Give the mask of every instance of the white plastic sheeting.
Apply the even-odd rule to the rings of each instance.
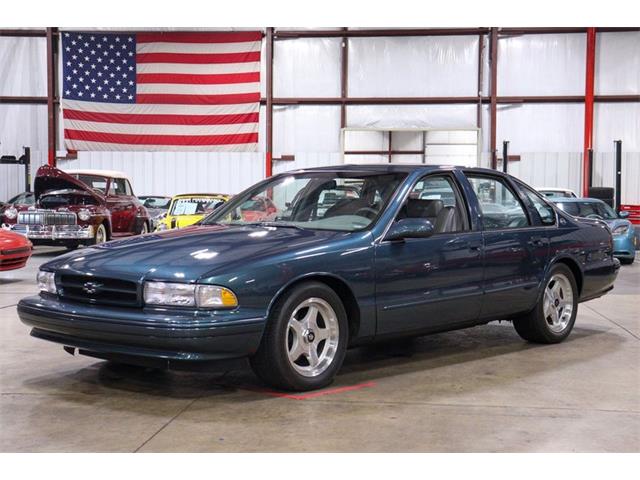
[[[34,175],[38,168],[47,161],[47,105],[0,105],[0,155],[7,155],[18,156],[22,155],[24,145],[31,148],[32,175]],[[6,200],[25,190],[24,177],[24,167],[13,165],[0,165],[0,200]]]
[[[47,92],[46,83],[46,43],[45,38],[0,37],[0,95],[9,96],[46,96]]]
[[[180,193],[223,193],[236,194],[264,177],[264,154],[256,153],[237,153],[233,155],[209,152],[79,152],[77,160],[59,161],[59,167],[63,169],[79,168],[100,169],[109,169],[125,172],[131,179],[135,195],[174,195]]]
[[[340,97],[341,38],[303,38],[301,39],[286,39],[275,42],[274,53],[274,97]]]
[[[596,94],[640,94],[640,32],[606,32],[597,34],[596,51],[596,65],[595,88]]]
[[[582,104],[515,104],[513,105],[499,105],[497,112],[497,137],[498,149],[501,153],[503,140],[509,141],[509,153],[518,154],[532,152],[580,152],[583,147],[584,117],[584,108]]]
[[[314,152],[331,152],[336,153],[340,151],[340,107],[336,106],[278,106],[274,108],[273,123],[273,155],[276,157],[282,154],[294,154]]]
[[[623,152],[622,159],[622,175],[621,202],[624,204],[640,204],[640,152]],[[601,152],[594,155],[593,184],[595,186],[615,187],[615,156],[613,152]]]
[[[585,64],[586,34],[545,34],[543,35],[526,35],[500,39],[498,43],[498,96],[544,95],[583,95],[585,83]]]
[[[387,96],[472,96],[477,95],[478,50],[479,40],[477,36],[440,36],[436,37],[391,37],[349,38],[349,95],[356,97]]]
[[[351,106],[347,107],[347,126],[354,127],[399,128],[475,128],[477,107],[473,105],[466,105],[399,105]]]
[[[630,152],[640,152],[640,103],[599,103],[595,105],[594,126],[594,152],[609,152],[614,150],[614,140],[623,140],[623,151]],[[640,184],[640,176],[636,179]]]

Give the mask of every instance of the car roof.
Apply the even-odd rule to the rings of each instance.
[[[181,198],[200,197],[227,197],[231,196],[229,194],[213,193],[189,193],[185,194],[179,194],[174,196],[173,198]]]
[[[317,171],[354,172],[368,172],[391,173],[397,172],[406,173],[411,173],[417,171],[423,171],[426,173],[433,171],[448,171],[459,170],[468,172],[483,173],[504,176],[504,173],[496,170],[486,168],[457,166],[453,165],[436,165],[414,164],[344,164],[340,165],[309,168],[284,172],[283,171],[282,175]]]
[[[553,202],[572,203],[604,203],[601,199],[590,198],[584,197],[586,198],[564,197],[547,197],[548,200]]]
[[[72,175],[76,175],[80,174],[87,175],[93,175],[106,177],[111,178],[121,178],[126,179],[130,181],[129,177],[124,173],[120,171],[109,170],[89,169],[69,169],[63,171],[66,173]]]

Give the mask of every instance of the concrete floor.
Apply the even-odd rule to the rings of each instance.
[[[89,358],[67,355],[60,346],[31,338],[17,317],[15,305],[20,297],[36,292],[34,278],[38,265],[60,252],[52,249],[38,249],[25,269],[0,274],[0,451],[64,452],[69,451],[163,452],[168,451],[630,451],[640,451],[640,263],[623,267],[614,291],[603,298],[581,305],[575,330],[563,345],[539,346],[524,343],[507,322],[386,345],[350,350],[341,373],[330,388],[310,396],[279,397],[264,389],[248,369],[223,375],[158,371],[119,366]]]

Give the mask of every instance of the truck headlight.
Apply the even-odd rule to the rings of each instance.
[[[8,207],[4,212],[4,214],[7,218],[8,219],[12,220],[16,218],[17,216],[18,211],[17,210],[15,207]]]
[[[612,234],[615,235],[622,235],[627,233],[629,229],[629,225],[619,225],[612,230]]]
[[[39,271],[37,274],[37,282],[39,291],[53,294],[57,293],[55,282],[55,275],[53,272]]]
[[[144,287],[144,300],[146,304],[151,305],[180,306],[191,307],[196,306],[200,308],[226,308],[238,306],[237,298],[231,290],[219,286],[159,282],[145,282]]]
[[[91,213],[90,211],[85,209],[82,209],[78,211],[78,218],[83,221],[88,221],[91,217]]]

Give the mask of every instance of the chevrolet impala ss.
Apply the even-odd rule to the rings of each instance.
[[[601,221],[573,217],[557,209],[533,189],[512,177],[489,169],[398,165],[362,165],[308,169],[273,176],[242,192],[194,226],[105,243],[61,256],[43,265],[37,276],[40,295],[23,299],[18,306],[19,315],[35,337],[60,344],[68,351],[128,363],[149,364],[169,368],[248,357],[255,372],[269,385],[288,390],[310,390],[328,385],[341,367],[347,347],[391,337],[425,334],[474,326],[497,320],[511,320],[518,334],[526,341],[551,344],[563,341],[572,330],[580,303],[611,291],[620,264],[613,256],[612,231]],[[277,210],[248,218],[243,213],[257,199],[268,198]],[[328,206],[320,199],[341,188],[353,192]]]

